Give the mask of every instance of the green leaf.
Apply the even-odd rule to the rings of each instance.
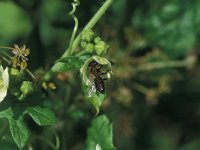
[[[17,148],[17,147],[13,140],[12,140],[5,138],[6,139],[1,139],[0,143],[1,147],[2,150],[16,150]]]
[[[27,108],[27,112],[37,124],[41,126],[44,125],[50,125],[55,123],[56,122],[56,118],[54,114],[49,108],[45,108],[38,106],[34,107],[31,107]]]
[[[76,69],[80,69],[82,63],[80,59],[78,58],[80,57],[64,57],[66,58],[62,58],[56,62],[57,63],[53,66],[52,71],[55,72],[64,72]]]
[[[88,99],[92,104],[95,108],[96,110],[96,114],[100,113],[99,112],[100,107],[105,100],[106,96],[105,94],[98,94],[96,93],[92,95],[92,97],[87,96]]]
[[[6,117],[7,118],[12,118],[13,116],[13,112],[11,107],[9,107],[5,109],[0,111],[0,118]]]
[[[107,150],[114,150],[116,149],[113,144],[113,129],[112,125],[106,116],[102,115],[96,118],[92,121],[92,126],[88,129],[86,145],[86,150],[94,150],[98,148],[98,149]]]
[[[161,47],[167,54],[173,58],[177,58],[185,56],[198,42],[197,38],[199,34],[199,27],[200,23],[199,19],[200,15],[199,11],[200,3],[199,1],[192,2],[187,0],[187,3],[180,3],[176,0],[173,1],[166,1],[164,4],[162,1],[158,1],[155,6],[150,4],[152,3],[150,1],[146,4],[151,7],[144,12],[139,6],[135,11],[132,18],[132,22],[135,27],[140,29],[144,31],[144,35],[147,39],[152,45]],[[159,9],[159,13],[157,13]]]
[[[24,122],[22,117],[21,117],[17,119],[12,118],[8,118],[10,127],[10,130],[13,138],[19,148],[22,149],[25,145],[28,139],[29,135],[28,130]]]
[[[18,37],[28,35],[32,27],[31,21],[28,15],[28,13],[26,13],[16,5],[12,2],[8,2],[8,1],[5,3],[0,2],[0,18],[10,18],[8,19],[0,19],[0,23],[1,27],[0,30],[0,34],[1,40],[0,38],[1,43],[1,45],[3,41],[4,43],[9,41],[9,40],[11,41]],[[8,40],[5,39],[10,39]],[[16,23],[13,23],[14,22]]]

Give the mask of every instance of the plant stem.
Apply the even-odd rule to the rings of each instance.
[[[5,49],[13,50],[14,49],[10,47],[0,46],[0,48]]]
[[[136,69],[136,71],[148,71],[156,69],[167,68],[171,68],[184,67],[188,67],[192,66],[195,62],[192,60],[184,60],[182,61],[169,61],[157,62],[153,62],[141,65],[139,65]]]
[[[83,30],[88,29],[90,29],[94,27],[94,26],[100,19],[105,12],[110,6],[112,4],[113,0],[107,0],[101,7],[97,12],[91,19],[88,23],[83,29]],[[61,57],[61,58],[69,56],[71,56],[75,50],[78,46],[80,42],[81,38],[81,33],[79,33],[79,34],[73,42],[70,52],[68,47],[68,49],[67,49]],[[55,73],[55,72],[52,71],[52,69],[54,66],[45,74],[44,79],[45,80],[47,81],[50,80]]]
[[[33,74],[29,69],[26,69],[26,72],[31,76],[33,80],[36,80],[36,78]]]
[[[72,48],[74,41],[75,36],[78,28],[78,20],[73,14],[74,22],[75,20],[75,25],[72,35],[70,42],[70,45],[67,51],[69,53],[66,55],[71,55],[73,51],[72,52],[73,49]]]
[[[83,29],[83,30],[88,29],[90,29],[94,27],[94,26],[100,19],[105,12],[110,6],[112,4],[113,0],[107,0],[101,7],[97,12],[88,23]],[[72,54],[75,49],[76,49],[80,42],[81,37],[81,33],[79,33],[79,34],[74,41],[72,45],[72,52],[71,52]],[[63,55],[62,56],[62,57],[66,57],[69,56],[68,48]]]
[[[136,82],[133,82],[132,84],[135,89],[140,92],[144,94],[146,94],[148,90],[148,88],[144,86],[143,85]]]

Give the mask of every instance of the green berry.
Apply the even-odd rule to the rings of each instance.
[[[107,42],[101,41],[95,45],[95,51],[97,54],[98,55],[102,55],[106,54],[109,46],[105,43]]]
[[[14,68],[11,68],[9,71],[10,76],[16,77],[20,78],[21,76],[21,74],[19,70]]]
[[[85,29],[87,30],[83,30],[81,36],[81,40],[86,42],[90,42],[94,39],[95,35],[95,33],[90,29]]]
[[[25,98],[27,96],[33,93],[34,91],[33,85],[32,82],[28,81],[23,81],[23,82],[20,88],[22,95],[21,93],[21,97]]]
[[[90,53],[93,53],[94,49],[94,45],[90,43],[88,43],[85,50]]]
[[[86,49],[87,43],[88,42],[82,41],[81,43],[81,47],[84,49]]]
[[[97,44],[101,41],[101,38],[100,37],[96,37],[94,40],[94,43]]]
[[[10,70],[9,68],[10,81],[11,85],[16,86],[14,85],[18,83],[22,80],[23,76],[23,73],[18,70],[19,69],[12,68]]]

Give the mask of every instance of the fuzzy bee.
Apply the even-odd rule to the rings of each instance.
[[[89,63],[89,64],[90,80],[92,84],[89,90],[89,96],[90,96],[97,91],[102,94],[105,94],[105,85],[104,81],[108,80],[106,79],[108,78],[103,78],[102,76],[107,74],[108,72],[109,71],[103,72],[102,69],[103,65],[100,64],[93,60],[93,61]]]

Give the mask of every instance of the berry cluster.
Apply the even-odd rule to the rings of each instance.
[[[81,47],[86,51],[90,53],[96,53],[96,54],[101,56],[102,55],[108,54],[107,53],[109,46],[108,44],[99,37],[90,29],[85,29],[87,30],[83,30],[81,36]]]

